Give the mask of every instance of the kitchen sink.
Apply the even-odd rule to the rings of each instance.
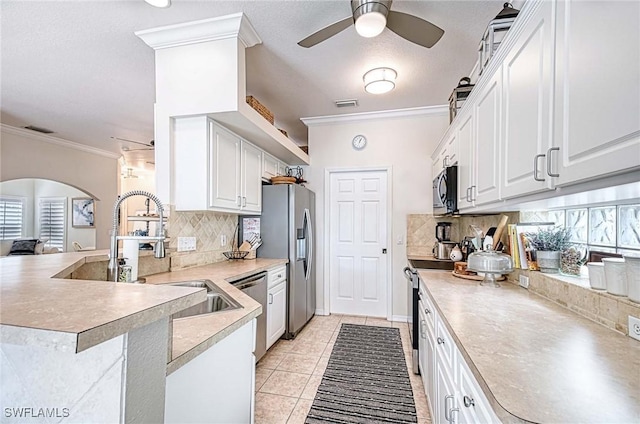
[[[176,313],[171,316],[172,319],[176,319],[205,314],[227,311],[237,309],[241,307],[238,303],[225,293],[221,291],[209,280],[192,280],[187,281],[172,283],[170,285],[185,287],[202,288],[207,288],[207,300],[201,303],[192,306]]]

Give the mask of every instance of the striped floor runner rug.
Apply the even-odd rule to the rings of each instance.
[[[312,406],[306,420],[306,424],[347,423],[392,423],[397,424],[417,422],[414,400],[403,351],[399,329],[349,324],[343,323]]]

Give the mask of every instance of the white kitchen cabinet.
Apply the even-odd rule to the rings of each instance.
[[[433,164],[432,168],[433,178],[435,179],[440,172],[447,166],[451,166],[457,163],[459,159],[459,152],[458,148],[457,135],[454,130],[448,137],[446,141],[433,157]]]
[[[462,115],[458,115],[456,120],[459,126],[457,131],[458,149],[458,201],[458,209],[461,211],[472,208],[473,204],[472,194],[474,189],[473,174],[474,165],[473,162],[473,114],[466,113]]]
[[[429,315],[434,315],[427,305],[420,299],[419,304],[419,367],[423,384],[429,404],[431,414],[433,417],[434,411],[435,385],[435,352],[433,344],[434,337],[432,331],[429,326]]]
[[[258,148],[243,140],[241,144],[241,194],[241,212],[253,212],[260,213],[262,202],[262,184],[261,180],[262,170],[262,156],[263,152]]]
[[[434,406],[434,413],[435,418],[434,422],[439,423],[449,422],[451,424],[459,423],[459,409],[454,382],[447,365],[440,354],[436,354],[436,392]]]
[[[286,329],[287,295],[287,287],[286,266],[268,271],[268,290],[267,319],[267,349],[273,345],[284,333]]]
[[[501,193],[503,198],[510,198],[554,188],[551,179],[545,176],[546,163],[545,156],[552,145],[553,66],[554,54],[554,28],[553,13],[555,5],[553,1],[533,2],[534,10],[517,30],[521,31],[503,63],[503,93],[504,121],[501,147],[503,172],[501,178]]]
[[[288,166],[283,162],[265,152],[264,151],[263,156],[262,178],[266,181],[270,181],[271,177],[282,175],[286,175],[286,171]]]
[[[174,119],[174,183],[173,192],[176,210],[216,210],[230,212],[242,212],[261,213],[261,203],[262,151],[245,140],[205,116]]]
[[[487,399],[467,365],[459,350],[458,351],[457,366],[458,372],[457,380],[458,386],[458,395],[457,393],[460,422],[465,424],[486,423],[498,423],[499,420],[493,411]]]
[[[209,208],[217,208],[233,210],[241,208],[242,201],[241,188],[241,149],[242,141],[239,137],[227,130],[211,121],[209,121],[209,130],[210,134],[209,143],[211,180],[209,198]]]
[[[249,322],[190,361],[183,366],[167,376],[165,392],[165,423],[253,423],[253,410],[255,382],[255,358],[253,353],[255,338],[255,319]]]
[[[477,98],[477,102],[473,105],[474,129],[472,156],[472,180],[470,196],[475,206],[492,202],[500,198],[499,185],[500,171],[501,167],[500,152],[502,89],[502,69],[501,68],[492,76],[487,85],[483,86]]]
[[[552,169],[547,168],[546,178],[560,174],[552,180],[559,186],[621,172],[640,167],[640,27],[640,1],[617,1],[613,2],[564,0],[557,3],[557,27],[556,36],[555,101],[554,146],[560,150],[546,153]]]
[[[425,391],[429,400],[433,422],[440,423],[500,423],[498,419],[461,353],[448,330],[443,318],[439,315],[431,298],[421,286],[419,306],[419,363]]]

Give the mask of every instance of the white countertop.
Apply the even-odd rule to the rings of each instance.
[[[420,270],[419,274],[457,345],[499,418],[506,422],[568,423],[640,423],[640,342],[619,334],[513,284],[503,283],[500,289],[481,286],[476,282],[455,278],[448,271]]]

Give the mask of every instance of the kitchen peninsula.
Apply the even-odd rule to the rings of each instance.
[[[170,378],[181,375],[176,370],[205,356],[213,345],[226,343],[243,330],[252,341],[254,318],[262,312],[259,304],[223,280],[283,264],[287,260],[261,260],[219,264],[148,277],[152,283],[166,283],[198,278],[207,278],[236,301],[242,308],[231,311],[188,318],[173,321],[173,337],[170,333],[169,316],[204,301],[206,297],[205,290],[160,284],[141,285],[94,281],[63,279],[85,263],[106,261],[106,251],[2,258],[0,265],[0,283],[2,311],[0,323],[2,374],[2,407],[8,422],[24,420],[26,408],[67,409],[70,422],[104,421],[153,422],[169,421],[165,415],[165,404],[171,403]],[[172,340],[172,361],[167,360],[168,340]],[[253,359],[253,345],[249,342],[246,354]]]

